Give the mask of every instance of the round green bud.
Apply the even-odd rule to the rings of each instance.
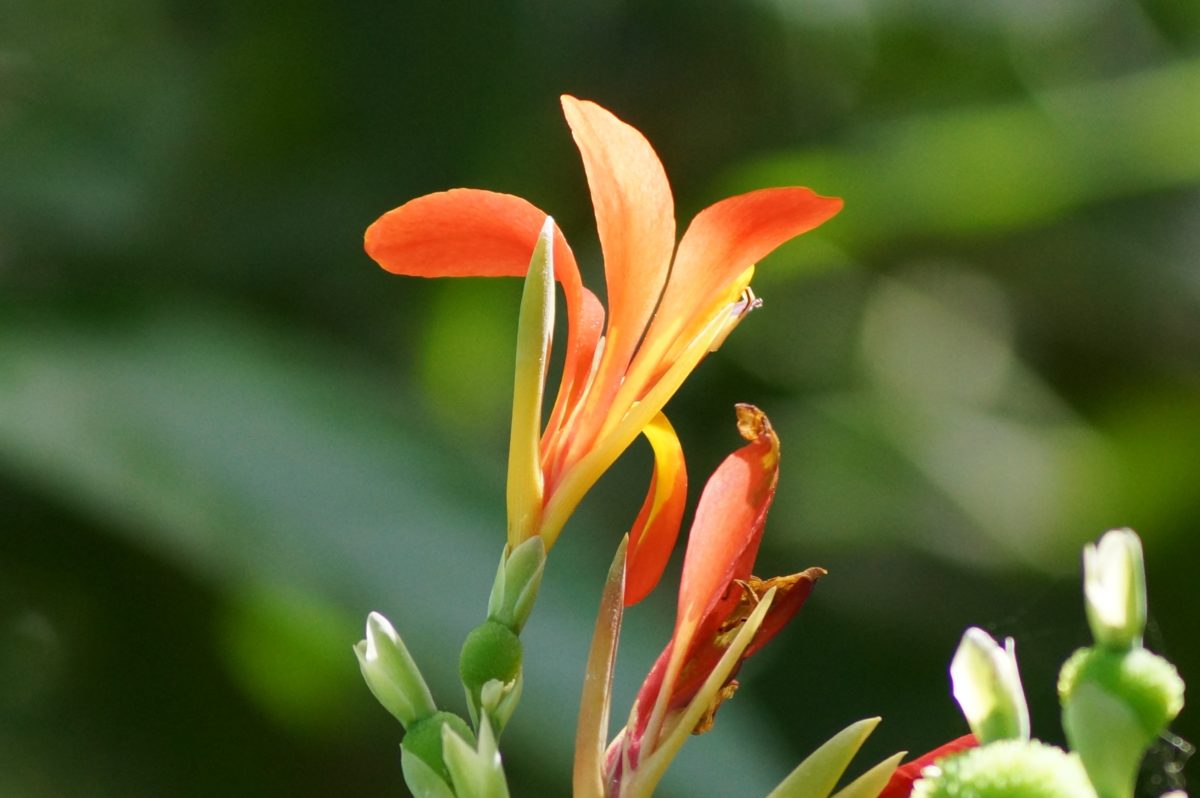
[[[1001,740],[940,760],[937,765],[924,769],[922,778],[913,785],[912,798],[1097,798],[1095,793],[1077,756],[1035,740]]]
[[[1079,695],[1080,688],[1084,685],[1099,689],[1127,706],[1147,735],[1146,746],[1178,715],[1183,705],[1184,683],[1171,663],[1143,648],[1134,648],[1127,651],[1116,651],[1097,647],[1077,650],[1065,663],[1059,675],[1058,691],[1064,706]]]
[[[447,784],[451,784],[451,778],[443,759],[443,746],[442,727],[448,726],[474,747],[475,738],[468,725],[461,717],[449,712],[440,711],[411,725],[408,729],[402,741],[402,749],[417,757],[441,776]]]
[[[522,645],[517,635],[505,625],[489,619],[469,633],[464,643],[460,657],[460,676],[465,687],[477,700],[483,685],[492,680],[498,680],[505,685],[511,682],[520,674],[522,658]]]

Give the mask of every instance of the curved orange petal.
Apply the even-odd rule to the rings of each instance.
[[[686,648],[697,628],[711,617],[720,622],[740,599],[740,591],[727,591],[733,580],[748,578],[760,542],[767,511],[773,499],[778,477],[779,442],[764,413],[752,405],[738,404],[738,431],[750,442],[726,458],[711,476],[700,498],[690,533],[681,579],[675,638],[675,646]]]
[[[625,606],[635,604],[651,592],[661,577],[677,538],[686,502],[687,479],[682,448],[675,432],[666,417],[661,413],[642,431],[654,450],[655,468],[647,496],[630,533],[629,553],[624,600]]]
[[[523,276],[527,272],[530,257],[547,214],[520,197],[486,190],[461,188],[422,196],[384,214],[365,231],[365,252],[387,270],[397,274],[422,277]],[[556,225],[554,254],[555,276],[563,287],[568,313],[568,339],[564,373],[555,412],[561,415],[564,396],[586,377],[603,320],[603,310],[595,296],[583,288],[575,257]]]
[[[384,214],[367,229],[364,238],[365,251],[386,270],[401,275],[427,277],[499,276],[524,276],[528,269],[529,259],[547,214],[524,199],[512,195],[477,189],[453,189],[416,198]],[[578,269],[572,252],[559,230],[556,234],[554,254],[556,277],[562,283],[570,301],[575,301],[581,284]]]
[[[605,267],[609,313],[605,350],[593,390],[598,392],[601,404],[606,401],[637,347],[665,284],[675,243],[675,225],[672,194],[663,166],[644,135],[597,104],[565,95],[561,98],[564,114],[582,156],[592,198]]]
[[[542,439],[542,466],[546,476],[548,494],[557,480],[565,447],[560,443],[560,435],[575,411],[592,375],[594,356],[601,337],[605,315],[604,307],[592,292],[583,287],[578,323],[576,325],[577,332],[570,341],[559,391]]]
[[[661,303],[646,336],[647,356],[662,357],[678,333],[700,316],[702,321],[711,315],[714,305],[737,299],[727,294],[746,270],[786,241],[816,227],[836,214],[843,207],[840,199],[819,196],[806,188],[789,187],[759,190],[725,199],[700,212],[690,224],[681,241]]]

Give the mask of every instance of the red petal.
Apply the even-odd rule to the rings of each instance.
[[[878,798],[908,798],[912,790],[913,783],[919,778],[923,769],[944,757],[977,746],[978,742],[973,734],[967,734],[940,747],[908,763],[897,768]]]
[[[655,469],[646,499],[630,533],[629,555],[624,605],[629,606],[643,599],[657,584],[668,561],[678,535],[686,501],[687,479],[682,448],[674,431],[664,415],[660,414],[642,431],[653,447],[655,458]]]
[[[748,578],[760,541],[767,511],[773,499],[778,476],[779,443],[764,413],[750,405],[738,405],[738,430],[751,442],[726,458],[710,478],[700,498],[690,533],[681,580],[676,628],[676,644],[684,646],[703,620],[726,617],[739,598],[739,590],[727,590],[734,580]]]
[[[761,595],[772,586],[776,587],[776,593],[769,609],[753,640],[743,653],[742,660],[747,659],[768,643],[796,614],[811,593],[816,581],[827,573],[823,568],[811,568],[794,575],[767,580],[757,585]]]

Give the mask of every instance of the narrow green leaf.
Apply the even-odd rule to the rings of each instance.
[[[628,534],[621,541],[609,570],[602,596],[587,664],[577,727],[573,780],[575,798],[603,798],[604,794],[602,765],[607,739],[611,699],[612,679],[623,615],[625,584],[625,570],[628,539]]]
[[[629,786],[629,793],[632,798],[650,798],[670,763],[695,728],[703,714],[712,706],[715,695],[726,683],[763,622],[776,594],[776,588],[771,588],[763,596],[685,710],[676,718],[669,721],[669,731],[651,754],[640,763]]]
[[[879,717],[864,719],[850,725],[831,738],[802,762],[766,798],[827,798],[864,742],[881,721]]]
[[[834,794],[833,798],[876,798],[887,784],[899,764],[907,752],[901,751],[884,760],[868,770],[845,787]]]

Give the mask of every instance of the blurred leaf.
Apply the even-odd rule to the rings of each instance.
[[[801,184],[844,197],[847,209],[820,232],[852,251],[863,252],[900,237],[976,235],[1043,225],[1087,204],[1200,182],[1200,110],[1200,60],[1191,60],[1125,77],[1046,92],[1024,102],[957,109],[864,128],[843,145],[832,149],[781,154],[752,161],[731,173],[727,188],[741,190],[766,185]]]
[[[360,622],[347,612],[335,610],[322,600],[293,589],[273,590],[263,587],[235,597],[222,625],[224,650],[232,675],[252,697],[284,727],[319,732],[344,727],[351,711],[357,708],[358,686],[346,673],[355,670],[353,663],[347,663],[344,650],[347,631]]]

